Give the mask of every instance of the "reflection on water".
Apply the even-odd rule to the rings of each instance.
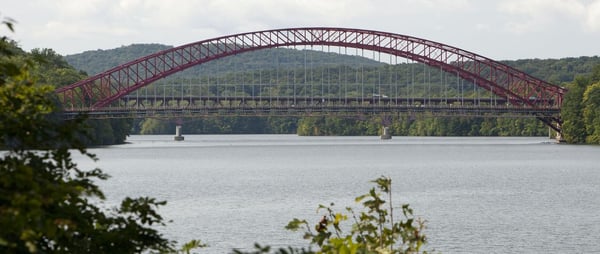
[[[200,238],[211,246],[202,253],[226,253],[235,248],[250,248],[255,242],[277,246],[307,246],[300,234],[285,231],[283,227],[294,217],[303,218],[317,222],[321,215],[315,212],[318,205],[333,202],[341,209],[353,204],[354,197],[367,192],[372,186],[368,181],[383,175],[392,177],[397,205],[408,202],[428,223],[429,248],[448,253],[524,252],[529,253],[583,253],[600,252],[600,147],[557,145],[544,138],[448,138],[398,137],[383,141],[376,137],[300,137],[293,135],[187,135],[184,142],[172,141],[173,136],[133,136],[128,139],[130,144],[90,150],[101,159],[96,163],[78,157],[82,167],[101,167],[113,177],[101,184],[111,204],[127,196],[150,196],[169,201],[160,213],[173,221],[164,231],[167,236],[180,241]]]

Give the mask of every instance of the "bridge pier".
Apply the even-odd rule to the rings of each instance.
[[[389,127],[384,126],[382,129],[382,133],[381,138],[383,140],[388,140],[392,138],[391,134],[389,132]]]
[[[566,140],[563,138],[561,133],[559,132],[557,132],[556,135],[556,139],[557,143],[566,143]]]
[[[184,136],[181,135],[181,127],[182,127],[181,125],[177,125],[176,128],[176,133],[174,137],[174,140],[177,141],[182,141],[184,140]]]
[[[551,127],[549,127],[549,138],[551,139],[555,139],[557,143],[565,143],[566,141],[562,135],[562,130],[561,125],[560,123],[556,123],[556,129],[554,129],[555,134],[556,133],[554,137],[553,136],[553,128]]]
[[[558,143],[566,143],[566,141],[562,135],[561,131],[557,131],[556,134],[555,139],[557,142]],[[562,130],[560,125],[561,124],[557,123],[557,127],[561,130]]]

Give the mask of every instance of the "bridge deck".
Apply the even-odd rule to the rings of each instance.
[[[127,106],[123,107],[108,107],[96,110],[75,110],[65,111],[65,115],[70,118],[83,113],[87,114],[90,118],[142,118],[146,117],[169,118],[219,116],[301,116],[334,115],[381,114],[393,114],[430,112],[435,115],[442,116],[469,116],[492,117],[549,117],[558,115],[561,110],[557,108],[541,108],[537,109],[511,106],[490,106],[430,105],[355,105],[329,106],[323,105],[300,105],[278,106],[264,105],[266,106],[230,105],[204,106],[200,107],[192,106],[175,106],[153,107],[148,108]]]
[[[372,105],[450,105],[516,105],[520,103],[517,99],[511,100],[503,98],[475,98],[453,97],[448,98],[430,97],[420,97],[416,98],[377,96],[365,97],[354,97],[316,96],[312,97],[300,96],[194,96],[154,95],[150,96],[144,95],[130,95],[121,98],[121,102],[125,102],[125,104],[137,104],[142,105],[146,104],[155,105],[158,103],[164,105],[185,103],[188,105],[213,105],[227,103],[232,104],[236,103],[240,104],[252,104],[257,105],[265,103],[291,106],[300,104],[309,105],[319,104],[336,105],[367,104]],[[554,100],[530,98],[530,102],[541,108],[554,107]]]

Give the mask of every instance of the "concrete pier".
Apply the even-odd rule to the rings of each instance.
[[[558,133],[557,131],[556,136],[555,138],[557,143],[566,143],[566,140],[563,138],[561,133],[559,131]]]
[[[554,137],[557,143],[566,143],[566,141],[562,135],[562,133],[560,132],[556,132],[555,137]],[[562,127],[560,123],[556,123],[556,127],[559,129],[563,128]]]
[[[177,125],[176,128],[176,135],[174,136],[174,140],[177,141],[182,141],[184,140],[184,136],[181,135],[181,127],[182,127],[181,125]]]
[[[392,138],[391,134],[389,132],[389,127],[383,127],[382,132],[381,139],[384,140],[388,140]]]

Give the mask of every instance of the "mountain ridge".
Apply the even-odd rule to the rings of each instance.
[[[388,64],[357,55],[349,55],[303,49],[276,48],[248,52],[242,54],[215,60],[192,68],[176,75],[176,76],[197,75],[202,75],[206,73],[224,72],[233,69],[248,71],[262,69],[287,68],[302,68],[309,58],[311,67],[318,67],[330,65],[358,65],[372,67],[380,67]],[[600,64],[600,56],[580,56],[555,59],[532,59],[504,60],[500,62],[552,83],[559,84],[571,82],[579,75],[584,76],[590,74],[594,66]],[[155,43],[133,44],[112,49],[104,49],[90,50],[75,54],[64,56],[65,60],[77,69],[85,72],[89,75],[94,75],[139,58],[168,49],[173,48],[173,46]]]

